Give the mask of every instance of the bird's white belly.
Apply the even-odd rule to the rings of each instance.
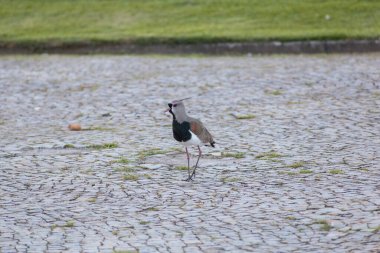
[[[190,131],[191,135],[191,139],[185,142],[181,142],[182,144],[183,145],[187,147],[190,146],[197,146],[202,144],[202,142],[194,133]]]

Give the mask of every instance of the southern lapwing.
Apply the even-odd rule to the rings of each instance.
[[[196,169],[198,165],[199,160],[202,154],[200,146],[206,144],[210,144],[213,148],[215,143],[212,136],[200,120],[191,117],[187,115],[183,101],[189,98],[180,100],[176,100],[168,104],[169,108],[165,111],[169,111],[173,116],[172,127],[173,135],[174,139],[184,145],[186,152],[187,156],[188,168],[188,178],[184,181],[188,181],[192,180],[195,175]],[[195,165],[192,173],[190,173],[190,158],[188,150],[188,146],[197,146],[199,151],[198,159]]]

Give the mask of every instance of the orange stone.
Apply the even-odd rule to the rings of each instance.
[[[80,131],[81,129],[81,128],[80,124],[69,124],[68,128],[72,131]]]

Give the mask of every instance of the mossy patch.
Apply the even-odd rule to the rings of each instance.
[[[174,147],[169,149],[171,150],[170,151],[178,152],[182,152],[184,150],[182,148],[178,147]]]
[[[124,172],[126,173],[130,173],[135,171],[132,167],[126,166],[122,166],[124,167],[117,168],[116,171]]]
[[[123,174],[123,178],[124,180],[133,181],[137,181],[139,179],[138,175],[134,174],[125,174],[124,176]]]
[[[338,174],[344,174],[344,171],[340,169],[331,169],[333,170],[329,170],[330,175],[331,174],[335,174],[333,175]]]
[[[73,149],[76,147],[72,144],[66,144],[62,147],[65,149]]]
[[[140,221],[139,224],[142,225],[146,225],[150,223],[149,221]]]
[[[126,158],[120,157],[122,158],[120,158],[116,160],[111,161],[111,163],[117,163],[124,164],[128,164],[130,161]]]
[[[243,120],[254,119],[256,116],[252,114],[241,115],[239,114],[231,114],[235,119],[239,120]]]
[[[188,167],[186,166],[175,166],[174,169],[177,170],[183,171],[188,170]]]
[[[155,207],[150,207],[140,210],[140,212],[151,211],[159,211],[159,208]]]
[[[232,182],[236,182],[240,181],[240,178],[234,177],[224,177],[220,179],[221,182],[226,183]]]
[[[286,167],[293,168],[299,168],[304,166],[305,164],[305,162],[301,161],[297,162],[296,162],[289,165]]]
[[[93,197],[94,198],[89,198],[87,201],[91,203],[92,203],[96,202],[97,198]]]
[[[326,231],[326,232],[330,231],[332,227],[328,221],[326,220],[319,220],[313,223],[315,224],[319,224],[321,225],[321,229],[322,231]]]
[[[272,151],[268,152],[261,153],[257,155],[256,154],[256,159],[267,160],[271,160],[271,159],[283,157],[284,156],[276,152]]]
[[[140,151],[138,155],[139,159],[143,159],[149,156],[151,156],[161,154],[166,154],[168,151],[163,150],[158,148],[154,148],[152,149]]]
[[[279,95],[282,95],[283,93],[283,91],[279,90],[266,90],[265,93],[271,95],[277,95],[275,96]]]
[[[288,100],[287,105],[298,105],[304,103],[300,101],[289,101]]]
[[[298,172],[301,174],[311,174],[314,172],[311,170],[306,169],[302,169]]]
[[[54,224],[50,226],[51,230],[53,230],[57,228],[70,228],[75,226],[75,222],[71,220],[70,220],[65,223],[66,224],[60,225]]]
[[[143,176],[147,179],[152,179],[152,176],[148,174],[144,174]]]
[[[96,144],[91,144],[86,146],[86,148],[91,149],[100,150],[105,149],[109,149],[118,148],[119,147],[118,143],[113,142],[113,143]]]
[[[81,173],[89,175],[93,175],[94,173],[95,172],[91,169],[86,169]]]
[[[244,158],[245,157],[245,153],[241,152],[234,153],[222,152],[221,155],[223,157],[230,157],[238,159]]]
[[[64,227],[65,227],[69,228],[74,227],[75,224],[74,221],[67,221],[65,225],[61,226]]]

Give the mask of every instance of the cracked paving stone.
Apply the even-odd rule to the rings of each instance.
[[[378,252],[380,243],[379,223],[380,187],[380,115],[380,54],[341,54],[337,55],[303,55],[235,57],[77,56],[43,55],[39,56],[0,56],[0,193],[0,252],[101,252],[110,253],[115,251],[164,252]],[[184,149],[172,137],[170,115],[163,114],[169,101],[189,96],[195,94],[185,103],[190,115],[200,118],[214,136],[217,144],[215,148],[205,147],[193,182],[184,182],[188,172],[179,166],[187,166]],[[68,131],[70,123],[79,123],[87,131]],[[190,148],[191,166],[195,165],[197,149]]]

